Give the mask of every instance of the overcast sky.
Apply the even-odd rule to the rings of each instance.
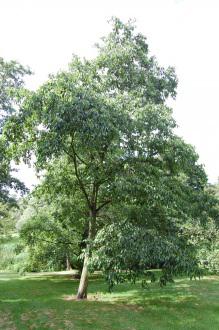
[[[200,156],[200,162],[205,164],[205,168],[211,182],[216,182],[219,175],[219,91],[219,0],[213,0],[97,0],[0,0],[0,56],[7,60],[14,59],[25,65],[29,65],[34,72],[33,76],[27,80],[28,87],[35,88],[45,81],[49,73],[54,73],[65,67],[70,60],[73,53],[87,58],[95,55],[94,43],[102,36],[108,32],[110,27],[107,22],[111,16],[117,16],[126,22],[130,18],[135,18],[138,30],[147,36],[151,55],[155,55],[161,65],[166,66],[170,65],[175,67],[179,82],[177,99],[171,104],[174,110],[174,116],[179,126],[178,134],[195,147]],[[22,168],[20,176],[30,187],[35,181],[31,170]]]

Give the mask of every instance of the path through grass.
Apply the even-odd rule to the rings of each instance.
[[[61,330],[65,329],[80,330],[94,329],[99,330],[177,330],[185,329],[214,330],[219,330],[219,276],[212,276],[206,277],[199,281],[178,280],[164,288],[159,288],[158,284],[151,285],[150,289],[142,290],[140,285],[122,284],[116,287],[115,292],[111,294],[106,292],[107,287],[103,280],[99,279],[90,280],[90,301],[74,301],[71,294],[75,294],[78,282],[67,275],[44,276],[36,275],[21,277],[11,274],[0,274],[0,330],[21,330],[32,329],[43,330],[54,329]]]

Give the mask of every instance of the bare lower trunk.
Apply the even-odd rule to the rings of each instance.
[[[94,232],[95,220],[96,214],[93,212],[90,217],[89,226],[88,240],[87,244],[86,249],[84,260],[83,267],[80,280],[79,286],[77,294],[77,298],[78,300],[87,298],[88,278],[88,264],[89,258],[91,254],[91,243],[94,237]]]
[[[66,255],[66,269],[67,271],[71,271],[72,269],[69,259],[68,255]]]
[[[82,299],[86,299],[87,297],[88,278],[88,262],[89,256],[87,251],[85,257],[83,267],[81,275],[80,282],[77,294],[77,298],[78,300]]]

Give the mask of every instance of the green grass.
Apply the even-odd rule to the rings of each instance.
[[[12,274],[0,273],[0,329],[9,330],[16,330],[37,329],[41,330],[56,329],[61,329],[85,330],[89,329],[104,330],[147,330],[170,329],[179,330],[183,329],[212,330],[219,330],[219,276],[212,276],[206,277],[199,281],[190,281],[186,279],[178,280],[164,288],[159,288],[158,284],[151,285],[150,289],[142,290],[140,284],[134,285],[124,283],[116,287],[114,293],[110,294],[106,292],[107,287],[102,279],[92,279],[89,286],[90,296],[89,301],[75,301],[71,295],[76,293],[78,281],[74,280],[68,275],[52,275],[48,276],[36,275],[21,277]]]

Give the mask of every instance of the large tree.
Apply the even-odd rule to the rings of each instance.
[[[190,214],[188,202],[194,203],[193,212],[198,201],[197,193],[203,191],[206,181],[206,177],[202,167],[197,164],[198,158],[193,148],[174,135],[175,122],[172,117],[172,110],[164,104],[168,97],[175,97],[177,81],[173,68],[164,69],[158,65],[155,58],[149,55],[147,42],[142,34],[136,33],[135,28],[131,23],[123,24],[119,19],[113,19],[112,32],[98,45],[99,53],[94,60],[82,60],[75,56],[69,66],[69,70],[53,76],[23,103],[21,111],[12,117],[5,132],[6,138],[17,142],[11,146],[14,154],[29,158],[33,152],[36,157],[36,168],[45,169],[57,158],[64,157],[72,174],[72,189],[80,193],[85,207],[87,233],[83,267],[77,297],[82,299],[87,297],[89,259],[92,255],[93,243],[95,239],[107,220],[116,222],[118,218],[108,216],[107,211],[111,206],[120,206],[123,211],[133,215],[126,218],[155,228],[160,231],[168,230],[170,222]]]

